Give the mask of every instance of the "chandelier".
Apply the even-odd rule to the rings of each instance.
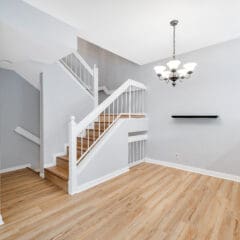
[[[155,66],[154,69],[157,75],[160,80],[164,80],[168,83],[170,81],[172,81],[172,86],[174,86],[176,85],[176,81],[178,80],[190,78],[197,64],[193,62],[191,62],[184,64],[182,68],[179,69],[180,65],[181,65],[181,61],[177,60],[175,54],[175,29],[178,23],[178,20],[172,20],[170,23],[170,24],[173,28],[173,60],[172,60],[167,63],[167,67],[165,66]]]

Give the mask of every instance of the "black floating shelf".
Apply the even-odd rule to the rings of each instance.
[[[175,118],[217,118],[220,116],[216,115],[173,115],[170,117]]]

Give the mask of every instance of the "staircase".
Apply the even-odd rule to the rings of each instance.
[[[111,127],[118,115],[109,114],[111,115],[101,115],[100,120],[94,123],[94,129],[87,129],[87,135],[83,137],[78,137],[77,139],[76,154],[76,158],[82,161],[84,156],[89,152],[90,148],[93,148],[97,143]],[[62,156],[58,156],[56,160],[56,166],[47,168],[45,170],[45,178],[52,182],[56,185],[61,188],[65,191],[68,192],[69,169],[69,146],[67,146],[67,154]],[[137,115],[131,114],[131,116],[126,114],[122,114],[119,118],[123,119],[131,117],[132,118],[144,118],[146,115]]]
[[[85,89],[92,96],[95,103],[95,109],[86,116],[83,120],[78,123],[75,122],[75,117],[72,116],[69,125],[69,135],[68,146],[66,147],[65,154],[56,158],[56,164],[55,166],[44,169],[45,177],[47,179],[70,194],[73,194],[77,192],[78,179],[77,178],[77,171],[88,156],[88,155],[105,135],[120,119],[137,119],[145,117],[144,108],[144,99],[146,88],[143,84],[133,80],[128,80],[117,89],[106,99],[102,103],[98,105],[98,70],[95,65],[93,69],[81,58],[79,54],[72,53],[59,61]]]

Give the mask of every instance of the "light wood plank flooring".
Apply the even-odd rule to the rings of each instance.
[[[45,240],[52,239],[57,240],[80,239],[91,240],[139,240],[172,240],[176,239],[183,240],[195,239],[200,240],[208,239],[225,240],[240,240],[240,184],[233,182],[155,165],[143,163],[133,168],[127,173],[89,190],[71,197],[46,180],[43,180],[30,170],[21,170],[6,174],[2,174],[2,213],[6,224],[0,227],[0,239],[6,240],[15,239],[30,240],[28,239]]]

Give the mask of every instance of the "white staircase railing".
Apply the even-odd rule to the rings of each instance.
[[[98,104],[98,69],[95,64],[93,68],[93,69],[89,66],[85,60],[77,53],[72,53],[62,58],[60,61],[71,73],[77,80],[94,98],[95,108]]]
[[[76,176],[77,164],[81,161],[97,142],[102,136],[106,131],[109,128],[121,117],[127,118],[136,117],[140,116],[145,115],[145,107],[144,105],[146,88],[144,84],[137,82],[133,80],[128,80],[123,84],[116,90],[104,101],[89,114],[78,124],[75,121],[75,117],[71,117],[71,120],[69,124],[69,191],[70,195],[74,193],[77,185],[77,180]],[[77,158],[77,146],[78,136],[80,141],[80,149],[78,148],[79,153],[80,151],[80,156],[81,157]],[[100,131],[102,127],[105,131]]]

